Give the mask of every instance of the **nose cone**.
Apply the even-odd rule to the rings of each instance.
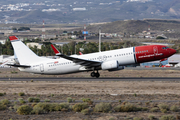
[[[175,49],[171,49],[172,53],[172,55],[176,53],[176,50]]]

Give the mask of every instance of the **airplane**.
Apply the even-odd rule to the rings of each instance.
[[[8,65],[16,67],[21,71],[33,73],[37,74],[41,74],[56,75],[74,73],[88,71],[92,71],[90,76],[98,78],[100,75],[98,71],[101,70],[115,71],[124,69],[124,65],[129,65],[146,62],[164,59],[165,58],[167,58],[176,53],[176,50],[170,48],[163,45],[155,45],[141,46],[126,48],[114,50],[99,52],[87,54],[79,55],[74,55],[68,56],[61,53],[52,45],[53,49],[58,57],[59,55],[61,59],[53,59],[41,57],[38,56],[31,50],[20,40],[15,36],[9,36],[10,40],[19,62],[19,64],[8,64]]]

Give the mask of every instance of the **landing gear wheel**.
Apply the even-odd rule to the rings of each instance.
[[[95,77],[95,74],[97,73],[93,72],[91,73],[91,77]]]
[[[99,78],[100,74],[97,72],[96,74],[95,72],[95,77],[98,78]]]

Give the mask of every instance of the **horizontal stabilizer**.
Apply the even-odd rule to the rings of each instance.
[[[16,67],[20,67],[27,68],[32,66],[24,65],[12,64],[7,64],[5,65]]]

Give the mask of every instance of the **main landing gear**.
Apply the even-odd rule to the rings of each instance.
[[[91,73],[91,77],[94,77],[99,78],[100,75],[97,70],[96,74],[94,71]]]

